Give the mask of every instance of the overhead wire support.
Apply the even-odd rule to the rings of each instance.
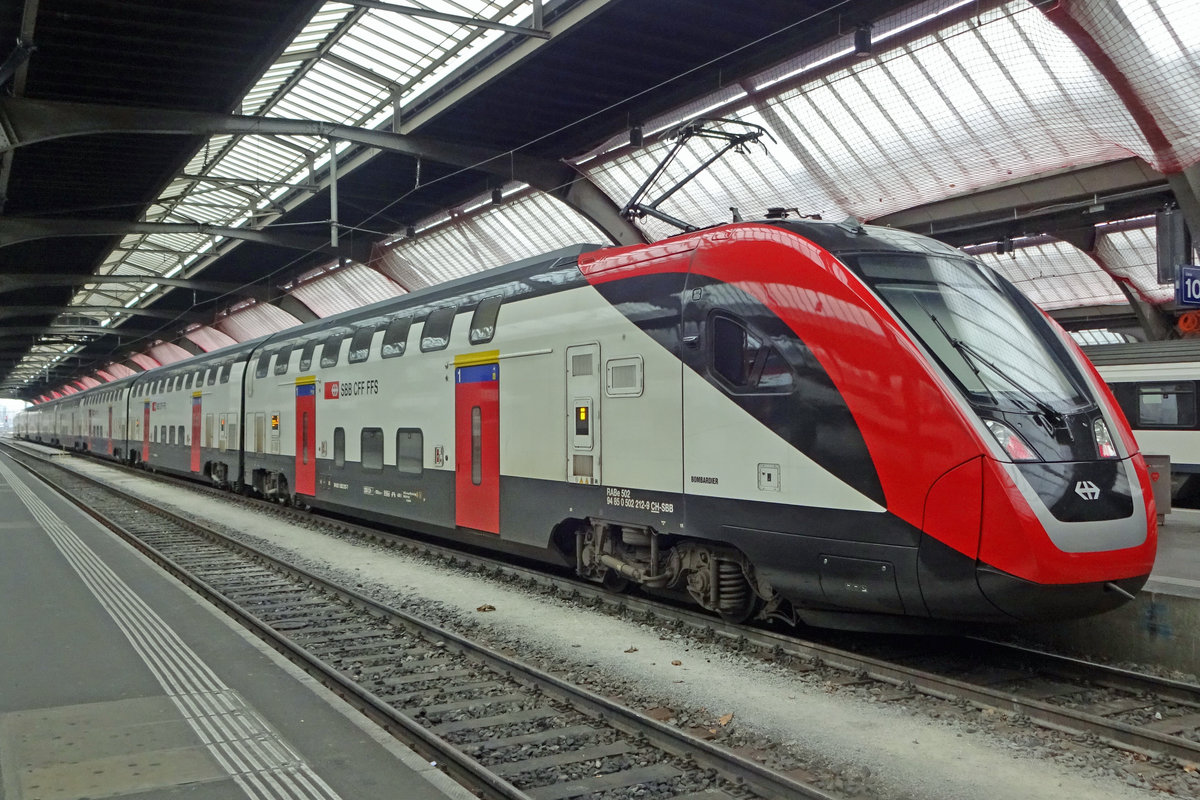
[[[669,132],[666,137],[676,139],[672,147],[620,211],[620,216],[628,219],[652,217],[687,232],[698,230],[697,226],[679,219],[660,210],[659,206],[671,196],[731,150],[746,154],[748,145],[759,141],[764,135],[774,143],[774,139],[762,126],[738,120],[725,118],[696,118],[681,125]],[[723,140],[725,144],[684,177],[677,181],[651,202],[641,202],[692,138]],[[742,130],[726,130],[722,125],[740,126]]]

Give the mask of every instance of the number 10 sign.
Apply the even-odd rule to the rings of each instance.
[[[1176,283],[1176,298],[1180,305],[1200,307],[1200,266],[1194,265],[1179,265]]]

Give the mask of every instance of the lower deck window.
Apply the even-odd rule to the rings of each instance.
[[[423,469],[423,432],[419,429],[398,429],[396,435],[397,469],[401,474],[413,476],[421,476]]]
[[[384,436],[381,428],[364,428],[361,433],[361,464],[364,469],[373,470],[382,470],[384,461]]]

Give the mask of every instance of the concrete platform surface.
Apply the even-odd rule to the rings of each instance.
[[[316,799],[406,798],[428,800],[472,797],[426,761],[396,742],[73,506],[60,499],[5,455],[0,454],[0,635],[0,795],[6,800],[75,800],[79,798],[261,798]]]
[[[1177,672],[1184,676],[1200,676],[1200,510],[1174,509],[1159,527],[1159,547],[1151,577],[1135,601],[1108,613],[1074,622],[1020,626],[1018,632],[1022,636],[1036,642],[1090,656],[1107,658],[1114,661],[1153,665]]]

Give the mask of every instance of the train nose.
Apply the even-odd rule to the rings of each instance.
[[[1154,512],[1135,459],[1122,461],[1015,464],[981,456],[946,472],[929,490],[924,509],[919,572],[922,595],[931,616],[981,620],[1045,620],[1078,617],[1118,607],[1142,587],[1152,567],[1155,547]]]
[[[1043,621],[1071,618],[1115,608],[1127,601],[1145,582],[1153,565],[1156,540],[1154,508],[1140,457],[1072,462],[1031,462],[1017,464],[985,460],[984,507],[977,574],[980,591],[995,606],[1016,619]]]

